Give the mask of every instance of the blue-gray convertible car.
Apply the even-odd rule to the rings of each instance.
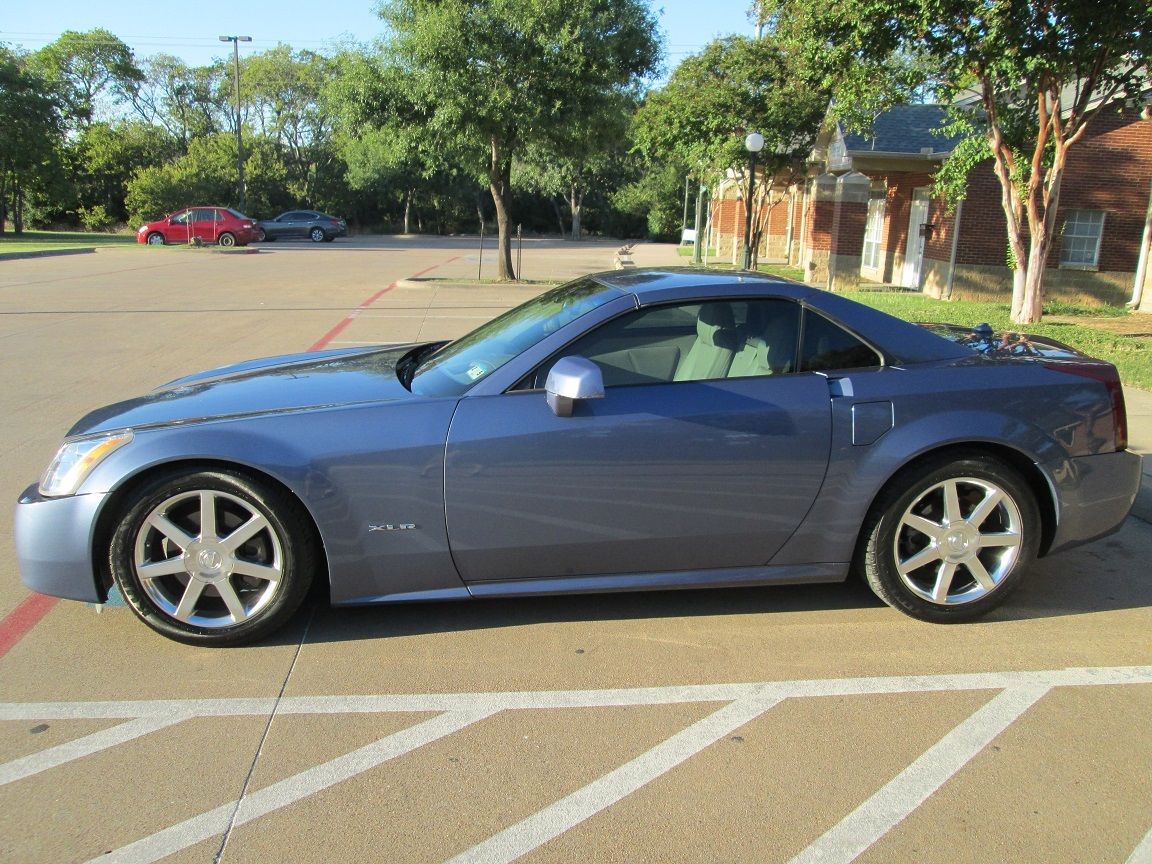
[[[14,526],[22,578],[36,592],[101,603],[115,584],[139,619],[168,637],[196,645],[238,646],[280,628],[322,579],[336,605],[540,594],[824,582],[859,573],[883,601],[914,617],[934,622],[968,621],[998,606],[1021,581],[1031,560],[1117,531],[1129,511],[1140,481],[1139,457],[1127,451],[1124,399],[1115,367],[1052,342],[979,328],[912,325],[829,292],[750,273],[632,270],[589,276],[551,290],[455,341],[319,352],[252,361],[176,380],[139,398],[97,409],[74,426],[40,481],[21,496]]]

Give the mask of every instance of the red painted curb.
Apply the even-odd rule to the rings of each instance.
[[[0,622],[0,658],[4,657],[19,641],[38,624],[57,603],[59,599],[40,594],[31,594]]]

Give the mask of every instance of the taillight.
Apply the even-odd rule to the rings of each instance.
[[[1114,366],[1104,363],[1068,363],[1043,363],[1045,367],[1053,370],[1088,378],[1101,382],[1105,385],[1110,398],[1116,450],[1121,451],[1128,447],[1128,433],[1125,401],[1122,387],[1117,370]]]

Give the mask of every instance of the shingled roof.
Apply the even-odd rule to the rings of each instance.
[[[928,147],[936,154],[949,154],[960,140],[960,136],[945,136],[936,131],[946,122],[946,106],[932,104],[896,106],[881,114],[875,120],[869,133],[852,132],[844,135],[844,143],[849,154],[879,153],[920,155]]]

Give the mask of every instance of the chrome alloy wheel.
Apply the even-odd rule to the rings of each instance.
[[[262,612],[277,596],[284,573],[283,543],[266,515],[238,496],[216,490],[200,489],[176,494],[162,502],[145,517],[135,539],[133,558],[135,572],[146,595],[161,612],[180,622],[202,628],[232,627]]]
[[[988,595],[1011,573],[1020,555],[1024,520],[1019,505],[1004,488],[986,479],[971,477],[954,477],[933,485],[920,494],[903,513],[895,532],[892,551],[896,570],[902,583],[917,596],[931,603],[942,605],[958,605],[972,602]]]

